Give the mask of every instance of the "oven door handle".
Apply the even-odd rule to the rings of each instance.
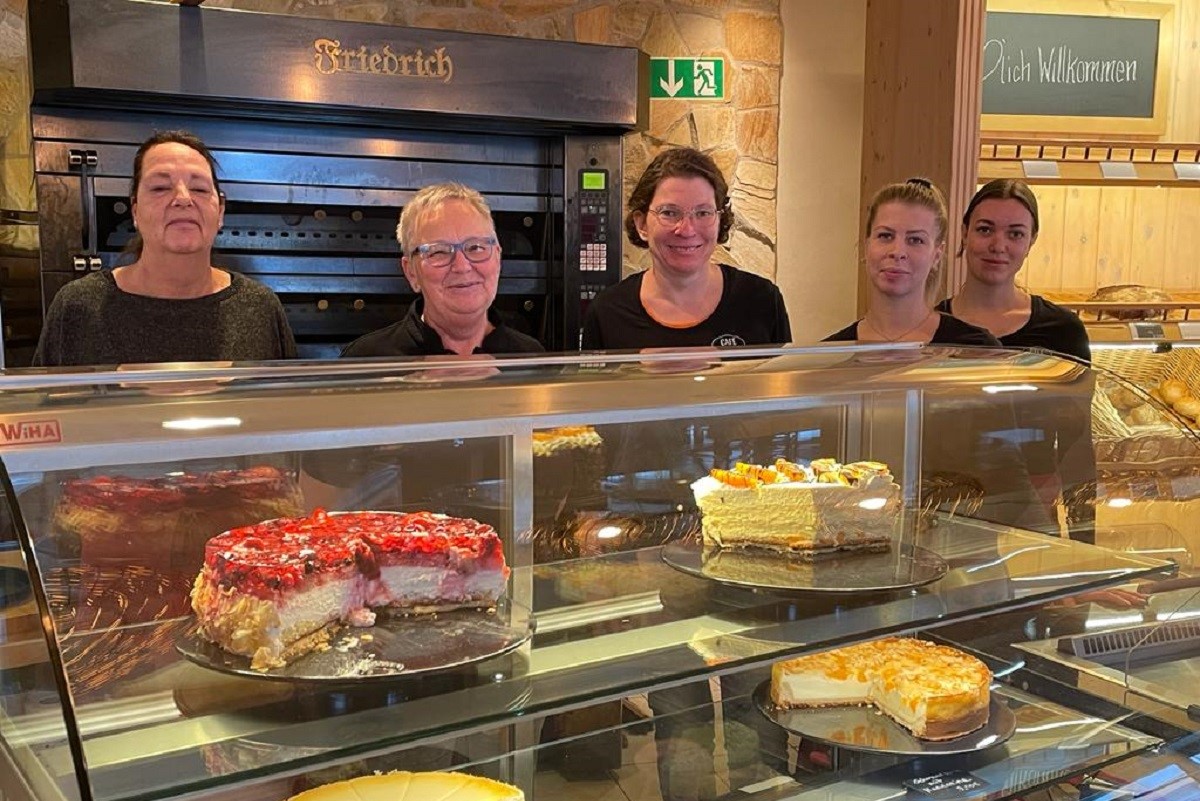
[[[83,224],[83,252],[72,256],[73,268],[76,272],[87,272],[101,269],[102,263],[98,253],[98,227],[96,209],[95,182],[95,169],[98,165],[98,153],[93,150],[70,149],[68,156],[69,168],[78,169],[80,176],[81,220]]]

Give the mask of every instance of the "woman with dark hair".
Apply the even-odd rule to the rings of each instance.
[[[947,232],[946,203],[940,191],[925,178],[911,178],[904,182],[887,185],[878,191],[869,206],[864,249],[865,268],[871,283],[871,297],[867,313],[862,319],[827,337],[825,341],[875,341],[892,342],[911,341],[940,344],[996,346],[1000,343],[987,331],[932,308],[929,292],[937,283],[944,257]]]
[[[1017,286],[1016,277],[1038,236],[1039,224],[1037,200],[1029,185],[1017,179],[996,179],[981,187],[971,200],[963,217],[963,255],[966,261],[967,276],[957,295],[940,303],[938,309],[990,331],[1007,347],[1044,350],[1067,355],[1090,362],[1090,347],[1085,327],[1075,314]]]
[[[989,330],[1007,347],[1048,351],[1090,363],[1090,345],[1084,324],[1075,314],[1017,286],[1016,278],[1039,234],[1039,217],[1036,196],[1025,182],[1015,179],[996,179],[982,186],[972,198],[963,217],[963,254],[968,272],[959,293],[938,305],[938,309]],[[1090,429],[1090,391],[1075,396],[1027,402],[1018,407],[1018,418],[1028,434],[1021,447],[1032,480],[1051,518],[1057,521],[1059,506],[1063,507],[1072,538],[1094,541],[1095,464]]]
[[[129,201],[137,234],[130,248],[135,257],[133,263],[89,275],[64,286],[50,304],[33,364],[43,366],[226,360],[265,360],[295,357],[297,349],[281,303],[269,289],[247,278],[212,265],[212,246],[223,221],[225,205],[212,153],[199,138],[182,131],[159,132],[142,143],[135,156]]]
[[[711,259],[717,245],[727,242],[734,218],[725,179],[712,158],[690,147],[664,150],[646,168],[630,196],[625,222],[627,237],[634,246],[650,250],[651,266],[601,293],[589,307],[584,324],[582,343],[584,349],[634,349],[661,347],[760,345],[791,342],[790,325],[781,293],[771,281]]]

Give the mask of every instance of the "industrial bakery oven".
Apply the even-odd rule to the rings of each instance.
[[[438,181],[457,180],[479,189],[492,205],[504,254],[497,306],[510,322],[536,336],[551,350],[577,348],[582,314],[590,297],[621,277],[622,133],[645,127],[647,57],[635,49],[318,20],[129,0],[64,0],[30,6],[30,29],[34,84],[32,114],[41,242],[41,284],[45,306],[67,281],[120,264],[132,232],[128,198],[133,156],[139,143],[155,130],[188,128],[215,150],[228,206],[214,261],[259,279],[281,296],[304,356],[334,356],[343,343],[400,318],[413,295],[400,270],[394,232],[399,210],[419,188]]]

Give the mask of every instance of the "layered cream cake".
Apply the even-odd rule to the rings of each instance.
[[[292,796],[288,801],[524,801],[525,796],[519,788],[490,779],[453,772],[404,772],[365,776],[321,786]]]
[[[860,462],[842,465],[831,459],[817,459],[807,467],[779,459],[770,467],[737,463],[733,470],[715,470],[691,485],[702,518],[703,541],[706,548],[764,549],[806,557],[843,550],[886,550],[891,540],[893,527],[900,503],[900,491],[886,465],[878,462]]]
[[[229,531],[208,541],[203,567],[192,589],[192,604],[202,634],[225,650],[250,657],[255,670],[276,667],[327,642],[331,624],[374,625],[376,608],[394,608],[413,613],[495,605],[504,592],[509,573],[499,537],[491,527],[478,521],[428,513],[354,512],[328,514],[318,509],[311,517],[273,520]]]
[[[931,741],[957,738],[983,726],[989,718],[991,672],[984,663],[956,649],[910,638],[887,638],[777,663],[772,668],[771,701],[780,708],[800,708],[871,704],[917,736]]]

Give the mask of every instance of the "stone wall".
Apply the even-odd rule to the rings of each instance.
[[[726,60],[726,97],[725,101],[652,100],[649,131],[626,138],[626,181],[630,187],[650,159],[665,146],[688,145],[712,154],[729,179],[737,221],[726,250],[717,257],[773,279],[776,271],[776,193],[780,73],[783,42],[778,0],[477,0],[208,0],[206,6],[548,39],[637,46],[653,56],[722,57]],[[0,53],[17,53],[17,58],[0,60],[0,85],[19,107],[27,94],[13,65],[24,69],[23,19],[25,0],[0,0]],[[0,129],[6,157],[26,159],[25,174],[15,177],[12,185],[31,186],[27,129],[20,128],[27,115],[5,100],[0,101]],[[628,248],[627,271],[644,267],[648,256],[642,249]],[[20,91],[10,94],[7,80]],[[8,46],[16,30],[15,47]]]
[[[26,0],[0,0],[0,209],[35,210],[34,185],[28,108],[29,93],[25,19]],[[36,249],[36,227],[0,225],[0,248]]]

